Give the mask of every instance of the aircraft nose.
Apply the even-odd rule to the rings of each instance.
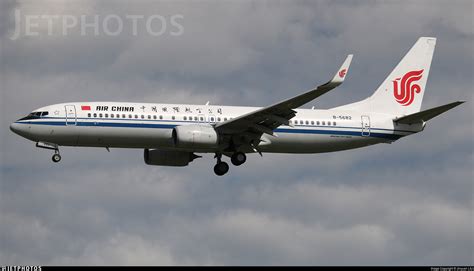
[[[19,136],[23,136],[24,132],[24,129],[21,124],[17,123],[12,123],[10,126],[10,130],[16,134],[21,135]]]
[[[10,126],[10,130],[15,133],[18,134],[19,128],[18,126],[20,125],[16,123],[12,123]]]

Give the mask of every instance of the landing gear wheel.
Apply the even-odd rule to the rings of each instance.
[[[214,170],[215,174],[219,176],[221,176],[227,173],[229,169],[229,165],[225,162],[219,162],[215,165]]]
[[[61,160],[61,156],[58,154],[54,154],[52,157],[52,161],[56,163],[57,163]]]
[[[237,166],[241,165],[246,162],[246,157],[245,153],[239,152],[235,152],[231,157],[231,161],[233,165]]]

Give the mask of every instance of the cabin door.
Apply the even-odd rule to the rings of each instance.
[[[66,116],[66,125],[76,125],[77,123],[76,110],[74,105],[67,105],[65,106]]]
[[[370,136],[370,117],[368,116],[361,116],[362,134],[362,136],[366,136],[366,137]]]

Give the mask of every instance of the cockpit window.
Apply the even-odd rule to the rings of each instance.
[[[44,111],[40,112],[32,112],[27,116],[19,120],[25,120],[38,119],[42,117],[42,116],[46,116],[50,113],[47,111]]]

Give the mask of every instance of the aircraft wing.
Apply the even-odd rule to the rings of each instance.
[[[343,64],[333,78],[333,79],[328,82],[302,94],[267,107],[263,108],[257,110],[216,125],[215,128],[220,132],[227,134],[236,134],[246,132],[248,132],[261,135],[263,133],[274,135],[272,131],[282,124],[289,125],[289,120],[295,116],[295,109],[309,102],[342,84],[349,68],[353,56],[352,54],[347,56]]]

